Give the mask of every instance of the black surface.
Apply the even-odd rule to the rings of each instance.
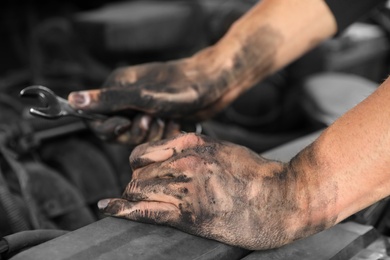
[[[334,16],[336,20],[338,28],[339,33],[345,29],[348,26],[363,16],[368,14],[374,7],[380,4],[385,2],[385,0],[326,0],[326,1]]]
[[[360,225],[352,222],[338,225],[328,230],[278,249],[264,251],[250,252],[241,248],[233,247],[215,241],[193,236],[172,228],[145,224],[114,218],[107,218],[53,240],[40,245],[23,252],[12,258],[14,260],[23,259],[77,259],[138,259],[142,260],[149,259],[240,259],[252,260],[259,259],[348,259],[357,254],[380,236],[371,226]]]
[[[248,254],[248,251],[213,241],[190,235],[172,228],[138,223],[121,219],[111,218],[107,218],[58,238],[26,251],[11,259],[59,259],[72,259],[76,260],[97,259],[194,259],[239,259]]]
[[[380,236],[372,227],[349,222],[349,223],[340,224],[330,229],[324,231],[315,235],[288,245],[278,249],[263,251],[257,251],[242,259],[249,260],[261,259],[278,260],[286,259],[293,260],[309,260],[314,259],[319,260],[323,259],[342,260],[349,259],[355,255],[374,241]]]

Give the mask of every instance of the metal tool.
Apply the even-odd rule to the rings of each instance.
[[[104,120],[108,118],[108,116],[99,114],[90,113],[80,110],[75,109],[71,107],[67,100],[56,95],[53,91],[46,87],[37,85],[33,85],[35,86],[30,86],[20,91],[20,96],[24,97],[28,97],[39,98],[43,106],[39,107],[34,107],[30,108],[29,112],[33,115],[49,119],[55,119],[59,118],[63,116],[73,116],[91,120]],[[202,130],[202,126],[197,122],[194,127],[187,130],[189,132],[195,132],[201,134]],[[186,131],[186,123],[183,123],[184,131]]]
[[[27,97],[39,98],[43,106],[39,107],[33,107],[29,110],[31,114],[37,116],[50,119],[55,119],[64,116],[73,116],[91,120],[103,120],[108,118],[107,116],[99,114],[94,114],[72,108],[66,99],[62,98],[58,96],[52,91],[44,86],[34,85],[35,86],[30,86],[20,91],[20,96]]]

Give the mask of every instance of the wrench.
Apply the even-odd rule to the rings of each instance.
[[[20,96],[25,97],[39,98],[43,106],[37,107],[33,107],[29,109],[30,114],[41,117],[49,119],[55,119],[59,118],[63,116],[73,116],[91,120],[104,120],[108,118],[108,117],[104,115],[98,114],[89,113],[84,111],[75,109],[71,107],[67,100],[56,95],[53,91],[46,87],[37,85],[33,85],[35,86],[30,86],[20,91]]]
[[[71,107],[66,99],[61,98],[48,88],[43,86],[35,85],[34,86],[30,86],[20,91],[20,96],[24,97],[28,97],[39,98],[44,105],[40,107],[34,107],[30,108],[30,113],[33,115],[49,119],[56,119],[63,116],[73,116],[91,120],[104,120],[109,117],[101,114],[95,114],[86,112],[81,110],[77,110]],[[202,132],[202,128],[201,124],[197,123],[195,125],[195,129],[192,129],[188,132],[195,132],[199,134]]]

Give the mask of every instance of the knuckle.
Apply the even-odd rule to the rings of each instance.
[[[136,78],[136,73],[133,71],[135,70],[130,67],[122,67],[114,70],[109,76],[107,80],[104,85],[104,87],[114,87],[119,85],[124,82],[131,83],[135,82],[137,77]]]
[[[130,164],[142,156],[145,152],[147,148],[147,144],[145,143],[146,144],[142,144],[135,147],[131,153],[129,157]]]
[[[180,137],[182,140],[184,142],[188,144],[197,144],[201,142],[202,141],[200,136],[198,134],[194,133],[187,133],[185,134]]]

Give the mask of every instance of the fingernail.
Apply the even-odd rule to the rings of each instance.
[[[142,116],[140,123],[141,128],[145,130],[148,130],[149,128],[150,123],[151,121],[151,117],[147,115],[143,115],[145,116]]]
[[[84,107],[90,104],[90,98],[87,92],[75,92],[70,95],[70,102],[74,104],[75,106],[80,107]]]
[[[100,200],[98,203],[98,205],[97,205],[100,210],[104,210],[108,205],[110,201],[110,199],[102,199],[104,200]]]

